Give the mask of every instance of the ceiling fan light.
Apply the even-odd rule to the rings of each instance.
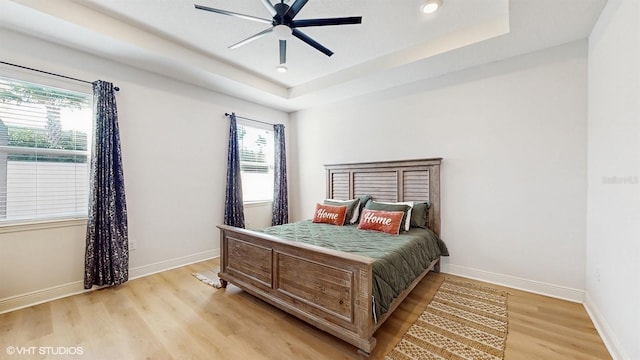
[[[422,12],[426,14],[430,14],[435,12],[436,11],[440,8],[442,4],[442,0],[426,0],[423,5],[422,8]]]
[[[285,40],[289,39],[292,35],[292,29],[289,27],[285,25],[280,24],[273,27],[273,32],[278,39],[281,40]]]
[[[281,64],[276,67],[277,72],[282,73],[288,72],[287,71],[288,69],[286,65],[285,64]]]

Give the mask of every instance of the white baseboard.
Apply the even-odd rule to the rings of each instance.
[[[602,315],[598,308],[594,303],[588,292],[586,292],[585,295],[584,307],[595,326],[607,349],[614,360],[623,360],[632,359],[626,353],[606,320]]]
[[[43,289],[2,299],[0,299],[0,314],[51,301],[65,297],[87,292],[93,290],[85,290],[83,280],[69,283]]]
[[[98,288],[88,289],[84,289],[84,282],[80,280],[18,295],[0,299],[0,314],[9,312],[35,305],[70,296],[95,290]],[[150,264],[129,269],[129,280],[131,280],[164,271],[217,257],[220,255],[219,249],[217,249]]]
[[[150,264],[145,265],[129,269],[129,279],[131,280],[171,269],[214,258],[219,257],[220,253],[219,249],[215,249],[199,253]]]
[[[442,272],[469,278],[525,291],[561,299],[579,303],[583,303],[584,299],[584,291],[577,289],[546,283],[518,277],[490,272],[482,270],[451,264],[442,264]]]

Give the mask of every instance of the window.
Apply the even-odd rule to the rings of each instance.
[[[274,137],[272,128],[249,125],[238,122],[238,129],[237,127],[243,194],[243,202],[249,202],[272,201],[274,189]]]
[[[93,119],[92,110],[92,94],[73,91],[0,76],[0,225],[21,222],[32,222],[44,220],[87,217],[88,205],[90,149]]]

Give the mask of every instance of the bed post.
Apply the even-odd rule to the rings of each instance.
[[[430,205],[429,212],[429,226],[439,237],[441,229],[440,204],[440,159],[438,159],[437,163],[431,166],[430,165],[429,178],[429,201]]]

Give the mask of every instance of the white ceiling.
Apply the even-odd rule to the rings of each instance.
[[[266,24],[194,9],[193,3],[263,18],[271,18],[261,0],[230,1],[226,0],[0,0],[0,26],[45,39],[177,79],[286,111],[295,111],[438,76],[442,74],[573,41],[587,37],[606,1],[600,0],[443,0],[443,8],[431,15],[419,13],[421,0],[310,0],[295,19],[363,16],[362,24],[305,28],[301,30],[335,53],[331,58],[295,38],[287,42],[287,73],[277,73],[274,68],[278,63],[278,40],[272,36],[266,36],[231,51],[229,46],[267,28]]]

